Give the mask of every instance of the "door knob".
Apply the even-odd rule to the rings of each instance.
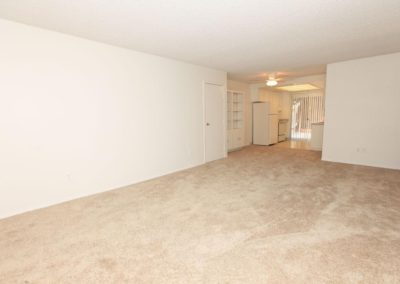
[[[210,126],[210,122],[209,124],[207,121],[206,126]]]

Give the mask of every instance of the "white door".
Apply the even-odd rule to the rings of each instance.
[[[219,159],[225,157],[225,143],[224,110],[225,112],[224,106],[223,91],[221,86],[205,83],[204,90],[204,94],[205,136],[205,161],[207,162]]]

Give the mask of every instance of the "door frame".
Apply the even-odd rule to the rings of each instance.
[[[227,156],[227,124],[226,126],[227,120],[227,113],[226,115],[227,109],[227,89],[225,84],[217,83],[203,80],[202,89],[202,93],[203,115],[203,163],[206,163],[206,112],[205,91],[206,87],[205,89],[206,84],[214,85],[219,87],[222,94],[223,103],[222,108],[222,112],[223,138],[223,150],[224,156],[222,157],[226,158]]]
[[[324,93],[317,90],[315,91],[307,91],[295,93],[291,95],[290,112],[290,133],[289,135],[290,139],[293,139],[292,135],[292,123],[297,120],[296,117],[293,117],[293,103],[295,99],[299,97],[302,98],[307,98],[308,100],[307,115],[307,120],[311,119],[310,126],[310,134],[311,132],[312,118],[309,117],[310,110],[312,106],[312,102],[309,101],[310,98],[317,97],[322,97],[321,107],[321,111],[318,113],[325,117],[325,95]],[[310,138],[303,139],[305,138],[293,138],[296,139],[302,140],[306,140],[310,141],[311,140],[311,133],[310,136]]]

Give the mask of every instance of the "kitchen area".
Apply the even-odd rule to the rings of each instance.
[[[320,87],[309,91],[281,91],[275,88],[268,87],[260,83],[258,84],[240,85],[241,91],[228,91],[228,142],[228,151],[238,150],[250,144],[278,147],[311,150],[318,151],[322,151],[324,119],[324,88]],[[316,78],[320,81],[324,81],[324,75]],[[236,83],[235,87],[240,86]]]

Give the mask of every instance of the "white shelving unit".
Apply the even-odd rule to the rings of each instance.
[[[240,92],[234,91],[227,91],[227,137],[228,151],[238,149],[244,146],[244,94]]]

